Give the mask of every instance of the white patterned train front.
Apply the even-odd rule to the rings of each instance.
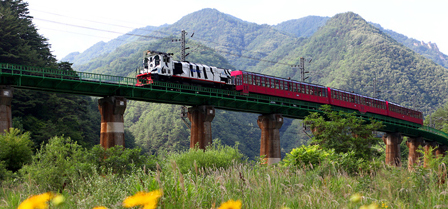
[[[154,51],[147,51],[143,63],[143,67],[137,72],[138,84],[140,86],[153,83],[155,81],[166,81],[185,84],[199,84],[208,86],[221,87],[232,86],[233,82],[231,76],[231,70],[214,67],[201,64],[186,62],[175,61],[171,58],[173,54]]]

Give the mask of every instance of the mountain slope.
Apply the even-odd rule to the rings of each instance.
[[[280,62],[285,62],[293,60],[297,63],[300,56],[312,57],[313,61],[308,67],[310,72],[311,82],[361,93],[373,97],[372,88],[373,80],[377,79],[383,82],[378,89],[383,92],[381,97],[409,107],[426,106],[434,106],[440,103],[446,98],[447,82],[448,75],[447,70],[404,46],[377,28],[368,23],[358,15],[353,13],[342,13],[332,18],[312,36],[306,40],[302,47],[297,48]],[[300,78],[299,72],[292,72],[291,67],[276,65],[270,69],[259,72],[277,75],[289,75],[296,80]]]

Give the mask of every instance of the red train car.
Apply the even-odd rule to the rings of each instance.
[[[241,91],[246,94],[249,92],[276,96],[313,102],[328,104],[329,100],[327,93],[326,87],[312,84],[303,83],[287,79],[279,78],[272,76],[243,71],[232,71],[230,76],[235,77],[235,88],[237,91]]]
[[[297,81],[245,71],[232,71],[231,75],[234,79],[235,90],[240,91],[244,94],[255,93],[275,96],[325,104],[328,104],[357,110],[363,113],[367,112],[377,114],[388,116],[407,121],[423,125],[423,116],[421,112],[407,108],[382,100],[364,96],[359,94],[308,83],[304,83]]]
[[[332,89],[328,87],[328,91],[330,96],[330,102],[329,104],[357,110],[363,113],[369,112],[372,113],[384,115],[388,115],[387,106],[387,101],[368,97],[358,94],[352,93],[345,91],[336,89]]]

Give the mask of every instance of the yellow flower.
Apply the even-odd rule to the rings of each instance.
[[[350,200],[351,202],[356,203],[360,202],[362,198],[362,196],[358,193],[351,195]]]
[[[108,209],[106,207],[102,206],[98,206],[96,207],[92,208],[94,209]]]
[[[139,192],[132,196],[126,198],[123,202],[123,206],[127,208],[129,208],[137,206],[145,206],[142,208],[147,209],[151,209],[156,208],[158,201],[162,194],[159,189],[151,192]]]
[[[59,194],[58,194],[54,196],[52,200],[52,203],[56,206],[60,205],[61,204],[65,201],[65,197],[63,195]]]
[[[235,201],[231,199],[231,200],[228,201],[222,204],[221,205],[218,209],[241,209],[242,204],[241,200],[239,200]]]
[[[369,209],[377,209],[378,207],[379,206],[375,203],[373,203],[369,205],[368,208]]]
[[[48,208],[48,206],[47,202],[52,199],[53,195],[51,192],[41,194],[32,196],[25,200],[19,205],[18,209],[44,209]]]

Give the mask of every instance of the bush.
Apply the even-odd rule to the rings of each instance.
[[[98,170],[99,173],[103,173],[109,171],[115,174],[128,174],[132,172],[136,168],[141,168],[145,167],[152,170],[155,170],[156,164],[156,160],[155,156],[151,155],[141,155],[141,148],[128,149],[121,146],[117,146],[106,149],[99,145],[95,145],[91,150],[86,157],[87,162],[94,165]]]
[[[171,153],[167,158],[165,165],[166,168],[170,168],[173,161],[176,163],[181,173],[196,172],[196,168],[200,169],[203,168],[227,168],[231,166],[234,162],[243,162],[243,155],[238,149],[238,143],[233,147],[221,144],[220,140],[215,140],[215,142],[210,146],[203,150],[197,148],[181,153]]]
[[[37,184],[42,186],[44,190],[51,190],[55,191],[61,190],[74,179],[79,178],[80,175],[91,173],[91,169],[93,165],[85,162],[84,157],[88,154],[85,148],[68,138],[60,137],[52,137],[46,145],[42,145],[33,158],[31,164],[24,166],[20,171],[20,173],[35,181]]]
[[[32,156],[32,147],[33,143],[30,139],[30,133],[28,132],[22,134],[20,130],[12,128],[9,130],[10,131],[0,135],[0,161],[3,161],[4,163],[3,167],[8,170],[15,172],[19,170],[24,164],[31,162]]]
[[[307,166],[311,164],[313,167],[317,167],[320,163],[324,161],[328,158],[333,158],[335,154],[333,150],[326,150],[322,149],[319,145],[307,145],[309,146],[302,145],[301,147],[295,148],[289,153],[287,153],[285,158],[283,159],[282,164],[286,166],[296,166],[298,167]]]
[[[358,174],[362,172],[369,172],[374,171],[378,169],[380,165],[379,160],[378,162],[372,161],[367,161],[364,159],[356,156],[356,152],[352,151],[344,153],[337,153],[332,149],[324,149],[317,145],[307,145],[309,146],[302,145],[301,147],[293,149],[291,152],[286,154],[286,156],[281,163],[285,166],[291,166],[300,167],[312,165],[312,168],[318,168],[322,165],[328,166],[329,165],[334,165],[337,170],[343,171],[349,174],[354,175]]]

